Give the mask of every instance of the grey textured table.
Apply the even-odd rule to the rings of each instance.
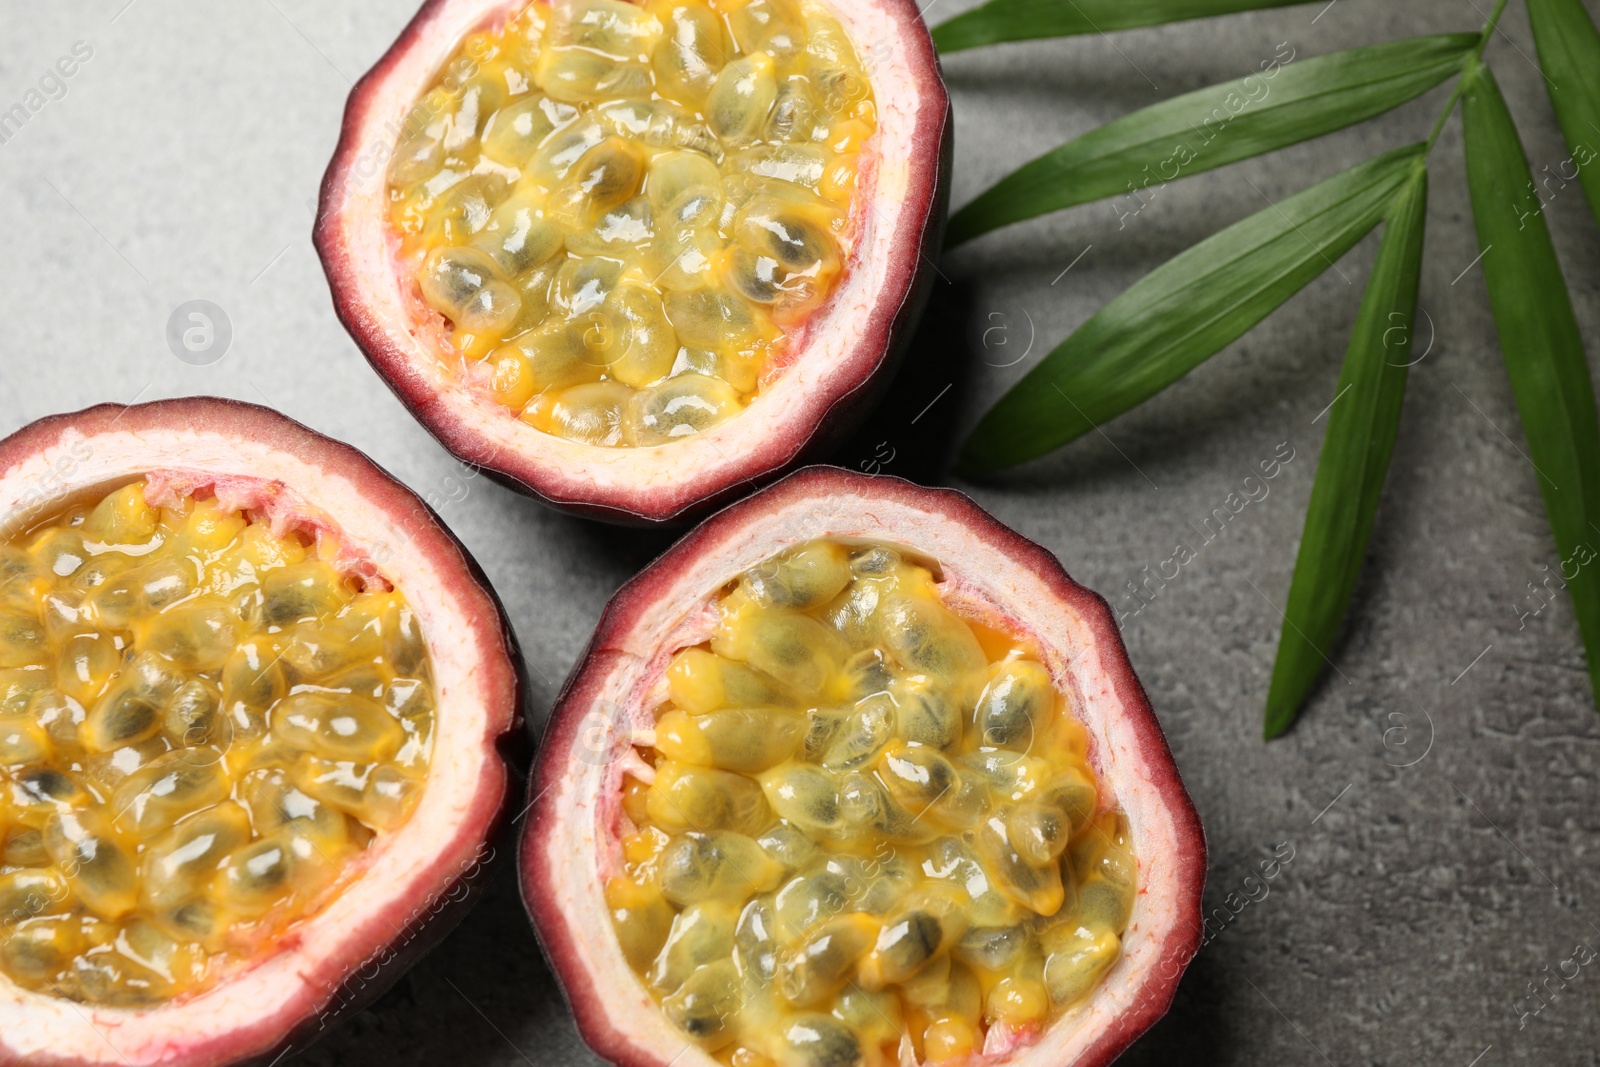
[[[1340,357],[1374,248],[1371,239],[1257,330],[1159,398],[1058,455],[970,492],[1124,610],[1126,639],[1210,833],[1210,909],[1238,905],[1255,864],[1287,844],[1293,861],[1205,945],[1182,983],[1172,1014],[1125,1057],[1128,1063],[1479,1064],[1600,1062],[1600,968],[1590,964],[1535,1016],[1526,993],[1584,944],[1599,949],[1600,738],[1572,613],[1563,599],[1534,615],[1528,589],[1558,563],[1493,335],[1461,169],[1458,120],[1436,150],[1423,297],[1435,343],[1411,377],[1406,416],[1355,611],[1332,672],[1294,733],[1269,747],[1257,740],[1271,659]],[[540,718],[613,590],[668,540],[565,518],[459,469],[380,384],[335,320],[309,238],[314,198],[351,81],[377,59],[412,13],[412,2],[97,0],[72,5],[4,2],[0,112],[20,101],[73,46],[93,54],[0,149],[0,304],[9,328],[0,349],[0,431],[90,403],[209,392],[269,404],[364,449],[437,505],[503,595],[527,654]],[[1148,269],[1210,232],[1357,160],[1424,136],[1448,89],[1372,124],[1166,189],[1135,218],[1098,203],[992,236],[946,258],[935,310],[889,402],[838,458],[923,480],[938,477],[938,453],[1046,349]],[[957,112],[955,202],[1063,139],[1163,96],[1244,74],[1287,42],[1302,57],[1412,33],[1477,29],[1488,6],[1469,0],[1339,0],[1260,15],[957,55],[946,64]],[[299,1058],[305,1064],[591,1064],[502,870],[482,906],[382,1001]],[[1568,159],[1539,85],[1522,5],[1514,4],[1489,52],[1537,169]],[[1269,488],[1142,608],[1127,592],[1283,442],[1295,455]],[[1600,241],[1575,183],[1546,207],[1591,353],[1600,345]],[[225,358],[204,367],[178,361],[164,339],[169,314],[192,298],[219,304],[234,333]],[[971,0],[934,0],[935,19],[955,13]]]

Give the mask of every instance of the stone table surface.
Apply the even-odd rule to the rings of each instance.
[[[1273,745],[1259,740],[1262,707],[1300,531],[1346,338],[1376,246],[1372,237],[1248,336],[1153,401],[1058,454],[989,484],[957,484],[1109,597],[1210,836],[1208,906],[1223,915],[1182,982],[1171,1014],[1125,1056],[1125,1063],[1471,1064],[1600,1063],[1600,967],[1586,967],[1535,1014],[1527,989],[1587,945],[1600,949],[1599,731],[1570,604],[1530,594],[1559,565],[1497,347],[1471,225],[1456,118],[1436,146],[1422,303],[1432,347],[1411,375],[1405,417],[1351,623],[1299,727]],[[610,595],[670,539],[564,517],[460,469],[382,386],[337,322],[309,239],[314,199],[351,83],[381,55],[412,13],[411,0],[110,1],[5,3],[0,19],[0,112],[25,101],[63,55],[90,54],[0,146],[0,307],[9,325],[0,348],[0,431],[88,404],[206,392],[268,404],[365,450],[429,500],[476,555],[506,603],[530,665],[538,723]],[[1077,324],[1151,268],[1206,235],[1365,157],[1424,137],[1450,90],[1442,88],[1380,120],[1269,157],[1164,187],[1138,214],[1098,202],[990,236],[944,258],[935,307],[889,400],[836,460],[925,481],[940,480],[944,451],[1004,389]],[[955,203],[1064,139],[1165,96],[1246,74],[1284,47],[1300,58],[1410,34],[1478,29],[1489,6],[1476,0],[1336,0],[1262,14],[954,55],[945,65],[956,111]],[[286,1064],[596,1064],[579,1038],[503,867],[481,906],[382,1001]],[[1537,170],[1569,159],[1542,92],[1522,3],[1487,50]],[[1552,184],[1546,211],[1592,354],[1600,340],[1600,242],[1579,186]],[[227,354],[203,367],[175,359],[164,338],[173,309],[195,298],[216,303],[232,326]],[[1194,529],[1279,450],[1293,457],[1212,542]],[[1197,556],[1143,601],[1127,591],[1184,541]],[[1269,884],[1245,880],[1276,850],[1294,857]],[[971,0],[932,0],[935,22]]]

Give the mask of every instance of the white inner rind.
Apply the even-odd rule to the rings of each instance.
[[[1103,803],[1127,814],[1139,868],[1139,890],[1118,961],[1093,994],[1053,1019],[1035,1040],[992,1027],[984,1053],[970,1062],[1036,1067],[1064,1067],[1094,1047],[1146,997],[1160,997],[1157,1014],[1189,958],[1166,955],[1179,924],[1194,926],[1192,892],[1177,863],[1196,846],[1167,804],[1167,789],[1151,782],[1140,736],[1112,681],[1121,668],[1103,659],[1089,620],[1062,600],[1041,590],[1037,572],[998,553],[967,525],[938,514],[884,499],[809,497],[740,524],[722,543],[696,545],[696,558],[667,584],[649,589],[650,604],[620,641],[592,652],[610,654],[611,668],[591,686],[574,693],[590,711],[568,752],[543,752],[542,763],[569,768],[540,804],[567,816],[548,822],[536,862],[544,864],[553,897],[547,904],[586,953],[585,967],[615,1038],[639,1050],[686,1049],[674,1060],[678,1067],[716,1067],[718,1061],[692,1044],[667,1021],[624,958],[604,903],[603,881],[621,865],[617,823],[631,730],[651,728],[671,653],[708,636],[716,615],[705,608],[729,581],[786,548],[818,538],[859,539],[906,546],[940,564],[944,602],[962,615],[1031,641],[1062,692],[1069,694],[1090,735],[1090,761],[1099,777]],[[902,1043],[902,1061],[910,1063],[909,1041]]]
[[[875,94],[879,130],[862,151],[858,194],[851,205],[856,244],[845,275],[830,300],[789,337],[788,370],[736,415],[706,431],[669,445],[619,449],[586,445],[535,430],[517,420],[515,413],[475,390],[466,389],[441,359],[439,318],[417,319],[426,309],[410,294],[414,283],[396,258],[397,243],[389,219],[387,168],[391,151],[415,102],[469,33],[521,9],[520,2],[487,4],[482,0],[445,0],[432,9],[413,46],[392,57],[346,134],[366,149],[327,189],[325,209],[334,213],[349,277],[359,300],[357,329],[399,352],[405,366],[391,369],[452,421],[484,437],[490,452],[522,456],[547,470],[552,484],[540,490],[567,499],[628,500],[622,494],[694,497],[685,477],[739,476],[755,451],[787,450],[790,459],[810,437],[823,413],[859,383],[884,353],[860,343],[875,315],[885,330],[898,308],[882,301],[896,263],[919,238],[929,205],[912,194],[915,162],[938,148],[914,142],[919,112],[930,106],[922,87],[931,73],[910,59],[928,50],[922,27],[873,4],[820,0],[850,35]],[[454,365],[461,357],[451,352],[444,359]],[[479,462],[496,467],[496,459],[478,457]]]
[[[278,506],[338,530],[348,557],[360,555],[401,589],[418,618],[432,659],[437,701],[436,731],[426,785],[414,813],[400,829],[380,834],[345,870],[346,887],[324,910],[298,923],[273,955],[246,962],[204,992],[153,1008],[130,1010],[85,1005],[24,990],[0,975],[0,1063],[11,1053],[30,1063],[203,1065],[231,1061],[275,1046],[290,1027],[320,1014],[331,1024],[347,985],[379,981],[392,953],[403,949],[411,927],[445,904],[444,894],[487,859],[476,839],[464,839],[460,826],[480,802],[480,782],[504,774],[490,738],[504,728],[489,717],[502,698],[491,691],[480,665],[504,652],[486,647],[478,627],[460,624],[455,576],[442,571],[391,514],[364,501],[363,487],[267,444],[179,428],[85,435],[69,429],[59,444],[0,473],[0,532],[9,535],[49,517],[55,502],[162,470],[231,476],[235,486],[254,478]]]

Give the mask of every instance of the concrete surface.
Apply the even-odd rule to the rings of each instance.
[[[1210,908],[1238,904],[1253,866],[1286,844],[1293,862],[1200,951],[1166,1020],[1128,1054],[1125,1063],[1479,1064],[1600,1062],[1600,966],[1587,966],[1535,1015],[1527,988],[1600,939],[1597,778],[1600,737],[1570,606],[1528,598],[1557,560],[1494,339],[1460,167],[1459,123],[1452,121],[1436,151],[1423,297],[1435,343],[1412,375],[1404,423],[1355,613],[1330,675],[1294,733],[1269,747],[1257,739],[1271,659],[1340,357],[1374,247],[1370,240],[1253,333],[1156,400],[1055,456],[969,492],[1121,606],[1128,643],[1211,835]],[[0,111],[21,100],[78,41],[93,54],[0,150],[1,430],[96,402],[210,392],[269,404],[366,450],[434,503],[479,558],[506,601],[527,653],[541,716],[612,591],[667,541],[558,516],[458,468],[383,388],[336,322],[309,240],[313,201],[351,81],[377,59],[412,13],[412,2],[113,0],[38,4],[4,0]],[[1135,218],[1098,203],[994,235],[945,259],[937,312],[890,401],[839,459],[921,479],[936,478],[940,451],[1045,350],[1148,269],[1217,228],[1378,151],[1424,137],[1448,89],[1380,120],[1265,159],[1172,185]],[[1302,57],[1409,34],[1478,28],[1487,2],[1337,0],[1258,15],[957,55],[946,64],[957,110],[956,203],[1061,140],[1161,97],[1246,73],[1286,42]],[[383,1001],[289,1064],[592,1064],[526,925],[507,868],[481,908]],[[1542,93],[1521,3],[1489,51],[1537,169],[1568,159]],[[1142,608],[1126,591],[1284,442],[1295,456],[1269,489]],[[1600,240],[1576,183],[1546,207],[1591,353],[1600,341]],[[180,363],[164,340],[169,315],[194,298],[220,305],[232,326],[231,350],[211,366]],[[936,21],[971,0],[933,0]]]

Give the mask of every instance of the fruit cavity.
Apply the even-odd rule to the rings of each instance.
[[[417,620],[399,590],[350,577],[334,566],[335,539],[303,537],[209,499],[147,500],[144,482],[136,482],[65,511],[0,545],[0,969],[22,987],[96,1005],[130,1008],[158,1004],[201,989],[272,946],[337,895],[373,839],[404,824],[423,790],[434,733],[433,673]]]
[[[665,445],[703,431],[744,409],[779,363],[788,340],[833,294],[849,262],[861,150],[877,130],[873,96],[855,49],[836,20],[811,0],[560,0],[531,3],[502,27],[469,36],[407,119],[389,169],[390,215],[402,270],[415,281],[420,302],[443,318],[464,379],[540,431],[605,448]]]
[[[819,540],[794,547],[747,572],[721,592],[710,641],[672,656],[654,730],[635,741],[642,761],[623,791],[620,868],[604,894],[621,951],[673,1026],[730,1067],[849,1067],[901,1063],[905,1040],[920,1063],[956,1062],[982,1051],[994,1027],[1024,1043],[1097,988],[1119,957],[1140,881],[1127,820],[1105,796],[1090,761],[1088,735],[1065,693],[1026,642],[962,616],[945,604],[932,568],[896,546]]]

